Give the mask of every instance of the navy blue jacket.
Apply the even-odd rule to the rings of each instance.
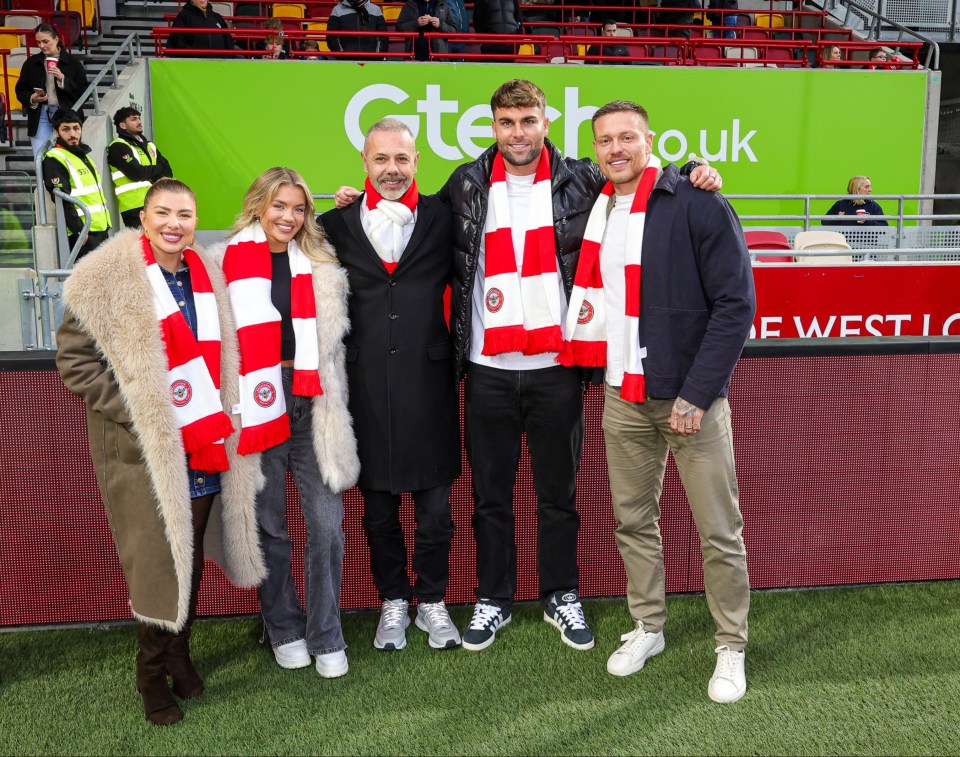
[[[750,330],[757,305],[750,259],[738,217],[720,193],[698,190],[672,165],[667,165],[651,196],[643,236],[640,330],[640,342],[647,350],[644,366],[647,395],[653,398],[674,398],[678,396],[702,409],[708,409],[717,397],[727,395],[731,376]]]
[[[821,225],[840,226],[855,226],[859,225],[870,226],[889,226],[888,222],[883,219],[865,219],[863,223],[859,223],[857,212],[859,210],[865,211],[867,216],[876,215],[885,215],[879,203],[866,198],[863,205],[854,205],[855,201],[850,199],[838,200],[827,212],[827,215],[837,215],[838,219],[827,219],[821,220]],[[838,217],[842,211],[844,218]]]

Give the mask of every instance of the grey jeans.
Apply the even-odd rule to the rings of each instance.
[[[283,387],[292,434],[288,440],[262,453],[261,467],[267,483],[256,499],[258,526],[268,574],[258,593],[265,629],[273,647],[304,638],[311,655],[319,655],[346,649],[340,622],[339,608],[344,548],[342,495],[333,493],[323,482],[313,445],[312,399],[291,394],[293,368],[282,370]],[[304,569],[304,612],[291,571],[292,547],[287,526],[286,470],[290,472],[298,490],[307,533],[303,559]]]

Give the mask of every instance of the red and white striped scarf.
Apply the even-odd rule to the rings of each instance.
[[[548,150],[544,147],[538,164],[527,219],[512,219],[509,205],[504,160],[498,151],[493,162],[485,228],[484,331],[483,356],[518,351],[530,355],[559,351],[563,343],[560,321],[560,286],[555,247],[550,158]],[[522,267],[518,273],[512,231],[513,222],[526,224]]]
[[[600,250],[606,223],[609,200],[614,191],[612,183],[608,182],[595,203],[587,223],[565,325],[565,342],[557,361],[566,366],[605,366],[607,362],[606,317],[600,263]],[[645,385],[642,359],[646,356],[646,349],[640,345],[639,334],[642,246],[646,209],[661,166],[659,159],[651,155],[641,178],[633,200],[627,225],[624,265],[625,286],[624,377],[620,392],[621,399],[633,402],[645,402]]]
[[[197,334],[196,338],[172,295],[147,238],[144,234],[141,241],[147,276],[153,295],[153,305],[167,357],[169,386],[175,422],[180,431],[191,468],[208,472],[226,471],[229,467],[223,442],[234,430],[231,420],[223,411],[219,392],[221,347],[219,320],[216,301],[208,274],[200,257],[189,247],[184,250],[183,258],[189,270],[197,321]]]
[[[236,321],[240,355],[240,402],[241,430],[237,451],[244,455],[263,451],[284,442],[290,435],[289,419],[286,412],[281,373],[281,315],[273,305],[271,294],[272,258],[264,231],[256,221],[229,239],[223,262],[223,268],[233,315]],[[316,309],[310,261],[292,240],[287,251],[291,274],[291,314],[296,343],[294,366],[293,394],[313,397],[322,394],[319,376],[319,353],[316,325]]]
[[[369,240],[389,273],[395,270],[405,247],[403,230],[405,226],[413,222],[415,212],[419,199],[419,194],[415,179],[402,196],[396,201],[387,200],[380,195],[368,177],[365,183],[365,200],[367,211],[363,221],[363,226]]]

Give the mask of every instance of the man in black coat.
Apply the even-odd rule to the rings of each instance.
[[[365,506],[363,525],[370,549],[371,571],[383,604],[374,643],[376,649],[399,650],[405,646],[409,604],[415,595],[418,601],[416,625],[428,633],[430,647],[441,649],[459,646],[462,640],[443,603],[449,575],[449,551],[454,530],[449,499],[452,481],[460,474],[459,414],[450,335],[444,312],[444,294],[452,277],[451,222],[449,209],[433,197],[419,195],[414,177],[419,156],[410,128],[396,119],[384,118],[369,128],[361,155],[367,179],[361,201],[318,218],[349,275],[351,332],[346,339],[350,404],[361,464],[359,483]],[[407,553],[399,515],[402,492],[411,492],[417,525],[413,561],[418,580],[412,587],[406,570]]]
[[[222,29],[228,29],[229,25],[224,18],[209,6],[209,0],[188,0],[173,21],[170,27],[185,29],[208,29],[213,31],[208,33],[198,32],[176,32],[170,35],[167,42],[167,49],[183,49],[228,51],[237,48],[231,34],[216,31]],[[188,54],[168,54],[172,57],[189,57]]]

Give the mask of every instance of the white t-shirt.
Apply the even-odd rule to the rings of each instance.
[[[490,356],[482,355],[484,336],[483,315],[484,311],[485,242],[482,238],[475,280],[472,292],[472,313],[469,358],[470,362],[490,367],[508,370],[530,370],[557,366],[555,352],[532,355],[525,355],[519,351]],[[511,229],[518,270],[522,270],[522,264],[526,230],[525,224],[517,222],[528,218],[535,179],[535,175],[519,176],[506,173],[507,194],[511,217]],[[568,306],[563,288],[562,276],[558,275],[557,279],[560,290],[560,324],[563,324]]]
[[[606,320],[607,364],[604,382],[613,387],[619,387],[623,384],[624,368],[625,291],[625,251],[628,221],[635,194],[625,195],[615,195],[615,204],[608,217],[601,244],[600,265]]]

